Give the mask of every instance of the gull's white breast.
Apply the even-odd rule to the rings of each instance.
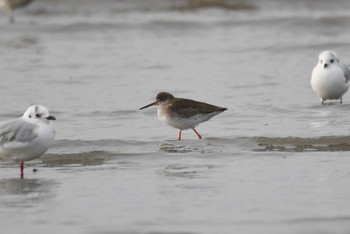
[[[311,81],[311,85],[314,91],[323,99],[340,99],[344,93],[349,89],[349,85],[346,81],[343,70],[338,66],[334,65],[325,69],[321,66],[317,66],[313,69]]]

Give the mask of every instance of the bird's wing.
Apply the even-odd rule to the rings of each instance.
[[[349,66],[345,64],[340,63],[339,65],[340,67],[343,71],[346,81],[347,82],[349,81],[350,77],[350,73]]]
[[[38,137],[38,136],[35,131],[37,127],[36,125],[26,122],[23,120],[19,118],[20,119],[12,120],[0,123],[0,145],[2,145],[11,142],[20,142],[24,143],[26,142],[30,142],[36,138]]]
[[[169,106],[169,110],[171,114],[176,115],[180,117],[191,117],[195,116],[199,114],[207,114],[215,112],[221,112],[227,109],[225,108],[224,108],[212,105],[207,103],[201,102],[196,101],[188,99],[178,98],[177,100],[170,105]]]

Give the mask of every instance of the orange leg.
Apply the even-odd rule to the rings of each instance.
[[[193,130],[197,135],[199,139],[202,139],[202,136],[194,129],[196,128],[192,128]]]
[[[182,130],[180,130],[178,136],[178,140],[181,140],[181,136]]]
[[[21,177],[23,180],[24,172],[24,162],[22,161],[20,165]]]

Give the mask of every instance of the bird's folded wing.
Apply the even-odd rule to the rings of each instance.
[[[210,113],[223,111],[224,108],[212,105],[207,103],[201,102],[196,101],[188,99],[180,99],[180,98],[170,105],[169,106],[169,110],[172,115],[176,115],[180,117],[192,117],[197,115],[208,114]]]
[[[26,142],[30,142],[33,140],[38,137],[38,136],[35,131],[37,127],[36,125],[23,121],[25,120],[19,119],[15,119],[17,120],[12,120],[4,122],[0,124],[0,145],[11,142],[20,142],[24,143]]]
[[[347,82],[349,81],[350,77],[350,73],[349,66],[345,64],[340,63],[339,65],[342,70],[343,70],[346,81]]]

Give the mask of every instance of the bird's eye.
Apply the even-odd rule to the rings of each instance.
[[[42,116],[40,114],[36,114],[34,115],[38,118]]]
[[[323,63],[323,60],[320,60],[320,63]]]
[[[334,63],[334,59],[333,59],[329,61],[332,63]]]

